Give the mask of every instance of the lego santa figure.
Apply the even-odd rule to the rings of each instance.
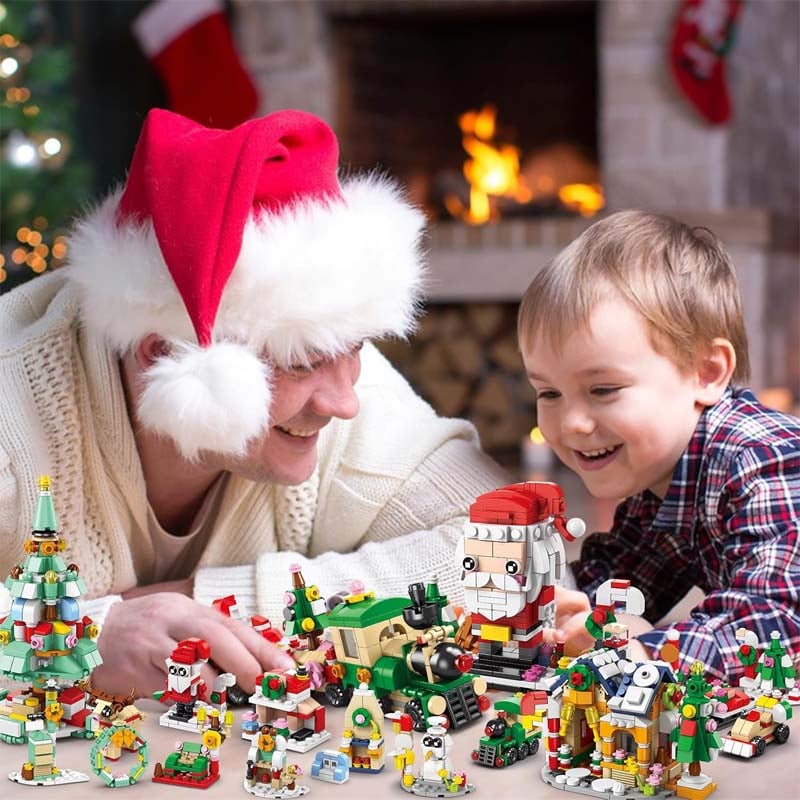
[[[478,656],[471,671],[485,676],[492,686],[523,688],[546,688],[541,682],[544,669],[537,669],[537,659],[545,627],[553,627],[555,619],[555,585],[563,576],[566,560],[562,538],[571,541],[585,534],[585,524],[578,518],[567,520],[563,490],[554,483],[526,482],[511,485],[480,496],[470,507],[470,517],[464,528],[464,536],[457,552],[457,562],[462,571],[466,606],[471,615],[472,634],[478,641]]]
[[[179,642],[166,660],[167,670],[167,690],[154,693],[154,698],[163,703],[174,702],[176,706],[168,713],[169,718],[177,722],[191,723],[197,701],[206,701],[207,687],[201,676],[201,667],[210,659],[210,648],[207,641],[193,637]],[[161,724],[173,726],[163,720]]]

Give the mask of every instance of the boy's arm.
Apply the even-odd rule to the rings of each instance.
[[[739,456],[721,498],[717,518],[709,523],[720,527],[721,580],[728,586],[710,592],[702,603],[693,610],[689,619],[670,626],[680,631],[680,649],[684,663],[699,660],[715,675],[732,680],[743,672],[737,656],[740,643],[734,636],[740,626],[752,630],[763,647],[768,643],[771,631],[780,631],[782,645],[792,652],[800,650],[800,450],[787,442],[788,446],[749,448]],[[665,642],[665,628],[638,637],[653,649]]]
[[[619,505],[616,510],[611,532],[591,534],[583,543],[579,560],[571,563],[578,589],[589,596],[590,603],[594,603],[595,592],[600,585],[611,578],[629,579],[645,596],[645,617],[652,623],[660,619],[692,588],[694,581],[687,573],[686,564],[667,557],[664,549],[652,546],[643,534],[641,518],[651,519],[655,512],[654,507],[660,501],[646,493],[630,498]]]

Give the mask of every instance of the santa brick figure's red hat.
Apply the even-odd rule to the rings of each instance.
[[[280,111],[229,130],[208,129],[180,115],[154,108],[146,117],[126,184],[76,225],[71,241],[69,275],[80,285],[84,324],[103,335],[122,354],[151,332],[166,339],[170,349],[149,368],[137,413],[144,425],[171,437],[188,459],[205,449],[241,455],[249,441],[269,426],[271,370],[346,353],[363,339],[406,335],[413,327],[425,276],[420,246],[424,216],[405,201],[395,185],[375,175],[338,182],[338,142],[326,122],[302,111]]]

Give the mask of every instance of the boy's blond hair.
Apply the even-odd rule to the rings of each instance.
[[[694,366],[698,352],[718,337],[728,339],[734,347],[737,362],[732,380],[745,381],[749,374],[749,363],[740,292],[729,254],[714,234],[706,228],[692,228],[665,215],[632,210],[616,213],[594,224],[563,250],[537,274],[523,296],[518,315],[518,338],[523,352],[535,336],[543,336],[557,348],[570,331],[587,327],[593,307],[610,290],[618,292],[648,323],[653,349],[671,359],[682,372]]]

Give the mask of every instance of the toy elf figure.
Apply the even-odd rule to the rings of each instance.
[[[766,650],[761,654],[756,667],[756,687],[765,693],[770,693],[776,689],[784,691],[794,688],[796,680],[796,671],[790,656],[780,642],[780,635],[779,631],[772,631],[771,640]]]
[[[758,639],[754,632],[742,627],[735,631],[736,640],[742,643],[737,651],[737,657],[744,669],[744,675],[740,678],[739,683],[741,687],[746,689],[752,686],[756,679],[756,673],[760,655],[758,647]]]
[[[702,774],[700,763],[714,760],[722,746],[720,738],[716,732],[716,722],[711,718],[712,704],[707,696],[711,686],[704,677],[705,666],[700,662],[694,662],[687,677],[680,679],[685,691],[680,707],[680,725],[672,730],[669,738],[673,745],[673,756],[677,761],[689,764],[688,773],[683,774],[677,785],[677,796],[682,797],[706,797],[716,789],[716,785],[709,777]]]

